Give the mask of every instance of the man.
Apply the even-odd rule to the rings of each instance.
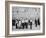
[[[38,25],[40,25],[40,19],[38,17]]]
[[[28,20],[25,20],[25,26],[27,30],[28,27]]]
[[[25,26],[24,21],[23,19],[21,24],[22,28],[23,30],[24,28],[24,24]]]
[[[16,29],[18,29],[18,20],[16,18],[16,21],[15,26],[16,24]]]
[[[37,28],[37,25],[40,25],[40,21],[39,18],[37,19],[35,19],[35,24]]]
[[[32,20],[29,20],[30,29],[32,29]]]
[[[25,21],[26,20],[22,20],[21,26],[22,25],[24,30],[25,27],[27,29],[28,28],[27,24],[28,26],[27,20]]]
[[[12,20],[12,26],[15,26],[15,20]]]
[[[13,18],[12,23],[12,29],[14,30],[16,28],[15,23],[16,22]]]
[[[35,25],[37,28],[37,20],[35,18]]]

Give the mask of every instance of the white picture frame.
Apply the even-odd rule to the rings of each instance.
[[[16,2],[12,1],[13,2],[9,1],[7,2],[6,3],[6,34],[7,38],[9,36],[27,36],[32,35],[30,36],[35,35],[44,35],[45,33],[45,28],[44,30],[45,26],[45,7],[44,3],[36,3],[24,2],[20,2],[14,1]],[[21,7],[19,8],[23,7],[27,7],[30,8],[28,7],[33,8],[40,8],[40,29],[38,30],[28,30],[30,29],[26,30],[18,30],[20,31],[16,30],[18,31],[13,31],[12,28],[12,18],[13,20],[12,15],[13,11],[12,13],[12,7]],[[15,14],[15,16],[16,16],[16,15]]]

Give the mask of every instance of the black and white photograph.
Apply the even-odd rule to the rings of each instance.
[[[32,7],[21,7],[17,6],[19,7],[15,6],[15,8],[13,5],[12,10],[12,29],[13,31],[20,30],[40,30],[40,8]]]
[[[18,33],[16,34],[21,33],[21,34],[24,33],[42,33],[43,31],[43,16],[42,18],[43,14],[43,11],[42,13],[43,7],[44,6],[36,5],[30,5],[18,4],[11,4],[10,7],[10,32],[11,34],[15,34]]]

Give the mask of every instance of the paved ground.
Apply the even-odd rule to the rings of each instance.
[[[30,26],[28,24],[28,29],[24,28],[26,29],[18,29],[14,28],[17,26],[13,26],[13,31],[19,30],[39,30],[40,28],[40,26],[38,24],[37,27],[34,25],[32,25],[32,29],[30,29]]]

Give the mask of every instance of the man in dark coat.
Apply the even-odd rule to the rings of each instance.
[[[35,18],[35,25],[37,28],[37,20]]]
[[[38,17],[38,25],[40,25],[40,19]]]
[[[32,21],[29,20],[30,29],[32,29]]]
[[[15,20],[12,20],[12,26],[15,26]]]

